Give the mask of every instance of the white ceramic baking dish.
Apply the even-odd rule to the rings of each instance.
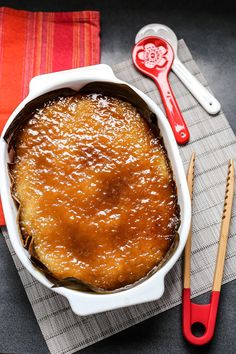
[[[171,258],[158,270],[151,276],[137,285],[126,290],[110,294],[100,294],[81,292],[77,290],[72,290],[64,287],[52,288],[52,291],[65,296],[68,300],[73,311],[79,315],[87,315],[137,304],[159,299],[163,295],[164,289],[164,279],[166,275],[176,262],[184,249],[190,225],[191,211],[190,200],[184,170],[177,145],[166,117],[153,101],[149,97],[139,90],[134,87],[129,85],[147,104],[151,110],[155,113],[158,119],[158,123],[173,171],[178,193],[178,200],[181,211],[181,223],[178,231],[180,239],[177,248]],[[11,243],[19,259],[24,266],[37,280],[48,288],[52,287],[52,283],[39,271],[33,266],[29,258],[28,252],[23,248],[18,230],[17,221],[17,210],[10,191],[10,183],[7,164],[8,160],[8,147],[3,137],[7,129],[16,116],[28,102],[40,95],[53,90],[65,87],[69,87],[76,90],[80,89],[86,84],[95,81],[101,81],[127,84],[116,78],[112,70],[108,65],[99,65],[43,75],[36,77],[31,80],[29,94],[19,106],[15,110],[9,118],[1,137],[0,144],[1,193],[4,213]]]

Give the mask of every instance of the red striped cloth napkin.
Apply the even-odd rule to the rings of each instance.
[[[0,10],[0,132],[1,132],[10,114],[27,94],[29,83],[32,77],[40,74],[68,69],[100,63],[100,17],[99,12],[95,11],[67,12],[33,12],[17,10],[3,7]],[[0,226],[4,225],[4,219],[0,204]]]

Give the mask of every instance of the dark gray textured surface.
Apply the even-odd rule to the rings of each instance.
[[[125,60],[130,56],[130,52],[136,32],[146,24],[154,22],[164,23],[176,31],[178,38],[184,38],[192,53],[194,58],[208,81],[214,93],[221,103],[224,111],[232,127],[236,133],[236,122],[235,115],[236,111],[235,88],[236,72],[235,67],[236,59],[236,19],[235,4],[229,1],[225,1],[219,5],[212,1],[203,0],[191,5],[189,1],[157,1],[149,3],[143,0],[137,1],[116,1],[110,0],[64,1],[60,0],[42,1],[0,1],[0,6],[6,6],[30,10],[43,10],[48,11],[93,9],[101,11],[101,39],[102,63],[112,64]],[[223,286],[215,338],[211,344],[202,348],[194,348],[184,341],[181,331],[181,307],[177,307],[110,338],[85,349],[80,352],[85,354],[100,353],[118,354],[123,353],[145,353],[149,354],[160,353],[236,353],[236,280]],[[4,240],[0,238],[0,353],[39,354],[47,354],[48,350],[42,336]],[[205,295],[200,299],[207,301],[209,296]]]

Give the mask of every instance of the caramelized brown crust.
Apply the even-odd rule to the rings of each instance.
[[[147,275],[163,258],[169,249],[179,225],[179,212],[175,185],[164,147],[159,136],[155,136],[147,123],[132,105],[119,99],[97,94],[78,94],[74,96],[58,98],[38,109],[34,115],[23,127],[15,143],[16,157],[11,172],[13,179],[13,194],[21,204],[20,213],[20,226],[23,237],[32,236],[34,253],[56,279],[75,278],[96,288],[107,290],[113,290],[135,282]]]

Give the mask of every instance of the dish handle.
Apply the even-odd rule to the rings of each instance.
[[[89,82],[94,81],[110,81],[119,83],[120,81],[114,74],[113,70],[109,65],[103,64],[95,65],[84,67],[68,70],[46,74],[36,76],[30,81],[29,88],[29,95],[34,95],[42,93],[59,88],[68,86],[72,88],[79,89],[84,85]]]
[[[76,314],[80,316],[85,316],[126,307],[157,300],[161,298],[164,292],[164,279],[163,275],[158,276],[154,276],[133,287],[133,288],[122,291],[116,293],[104,294],[83,294],[74,290],[68,290],[59,292],[66,297],[70,304],[72,311]]]

